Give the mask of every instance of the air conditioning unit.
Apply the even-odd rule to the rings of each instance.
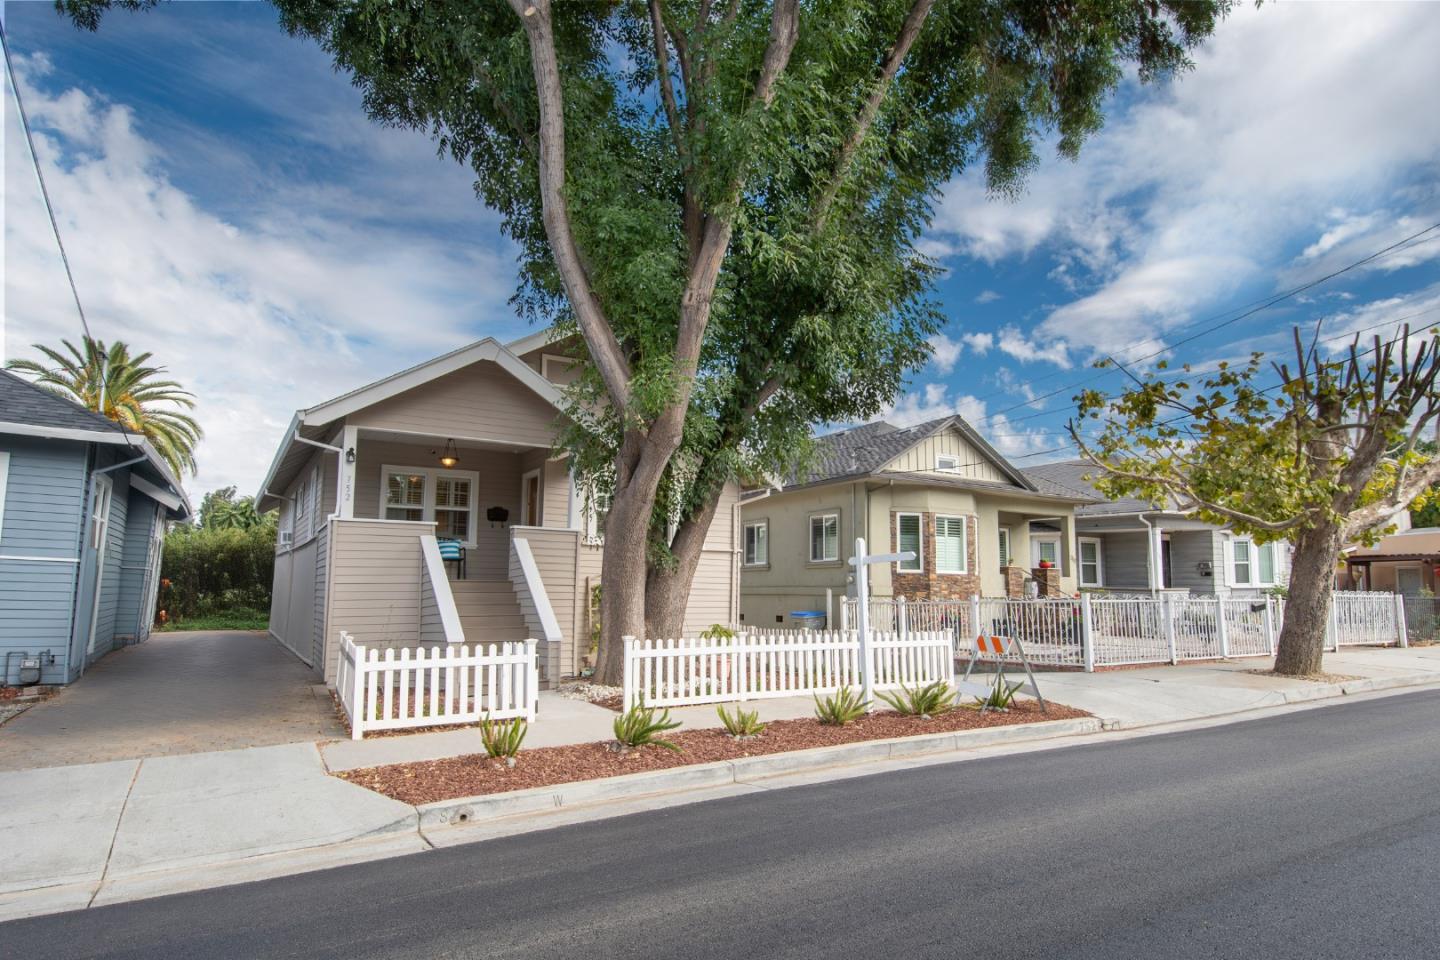
[[[278,533],[278,541],[280,546],[287,546],[291,544],[293,540],[293,531],[283,530]]]

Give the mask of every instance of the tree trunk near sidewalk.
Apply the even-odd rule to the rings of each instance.
[[[1292,557],[1292,567],[1285,605],[1283,628],[1278,641],[1275,673],[1288,676],[1309,676],[1322,672],[1326,627],[1332,598],[1334,574],[1342,546],[1341,532],[1336,524],[1327,523],[1305,530],[1297,539]]]
[[[703,508],[680,525],[670,546],[674,563],[665,567],[651,566],[646,587],[645,608],[646,631],[648,636],[669,638],[682,636],[690,593],[709,529],[717,510],[720,493],[710,496]]]

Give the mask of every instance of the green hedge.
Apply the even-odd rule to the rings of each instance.
[[[239,610],[269,610],[275,560],[274,529],[268,525],[247,529],[208,529],[182,525],[172,530],[166,538],[162,564],[162,586],[158,606],[171,622],[220,615]]]

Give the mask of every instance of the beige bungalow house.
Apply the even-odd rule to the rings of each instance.
[[[870,591],[873,598],[941,599],[1072,594],[1078,589],[1074,507],[1090,501],[1085,496],[1028,476],[1008,461],[959,416],[948,416],[906,428],[878,422],[822,436],[809,469],[767,488],[748,489],[742,497],[741,620],[747,626],[791,625],[794,611],[825,610],[836,623],[839,598],[854,594],[854,571],[848,564],[856,537],[864,537],[871,553],[915,551],[916,560],[870,568]]]
[[[280,511],[270,633],[329,683],[335,679],[341,630],[365,644],[403,647],[538,639],[542,676],[546,682],[578,673],[588,649],[592,620],[591,598],[600,581],[604,521],[577,492],[567,458],[553,447],[561,417],[561,386],[573,377],[572,362],[548,330],[507,344],[487,338],[294,414],[256,498],[259,509]],[[738,488],[729,489],[709,531],[687,614],[687,631],[738,621]],[[444,559],[456,540],[464,561]]]

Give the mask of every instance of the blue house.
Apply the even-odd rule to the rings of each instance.
[[[115,648],[147,639],[154,616],[164,531],[168,522],[187,518],[192,511],[178,481],[145,437],[0,369],[0,671],[0,682],[60,684],[77,680],[88,665]]]

